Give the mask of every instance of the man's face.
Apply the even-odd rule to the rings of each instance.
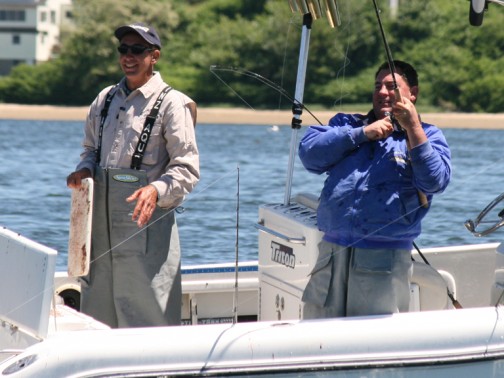
[[[376,77],[373,95],[373,107],[376,117],[380,119],[385,118],[385,112],[392,112],[392,106],[396,100],[396,96],[394,92],[394,85],[392,75],[389,70],[381,70]],[[410,88],[407,82],[403,77],[396,73],[395,75],[396,83],[402,97],[406,97],[414,103],[416,101],[417,87]]]
[[[153,67],[159,56],[159,51],[150,49],[150,45],[145,41],[137,33],[131,33],[125,35],[120,42],[120,46],[128,47],[127,52],[119,54],[119,63],[121,68],[128,80],[128,82],[133,82],[137,85],[140,86],[147,82],[153,71]],[[142,47],[147,49],[138,54],[135,54],[131,46]]]

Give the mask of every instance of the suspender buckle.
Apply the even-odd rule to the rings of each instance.
[[[131,169],[140,170],[141,164],[143,158],[143,154],[134,153],[132,156],[131,166],[130,167]]]

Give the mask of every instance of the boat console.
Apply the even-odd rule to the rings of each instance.
[[[316,211],[318,204],[317,196],[307,193],[300,193],[292,199],[288,205],[280,204],[270,204],[259,206],[259,220],[256,226],[259,230],[259,309],[258,320],[291,320],[302,319],[303,305],[301,297],[318,256],[318,244],[323,236],[317,226]],[[410,311],[422,311],[454,308],[447,294],[447,290],[456,298],[461,288],[462,303],[470,307],[488,306],[491,302],[490,294],[494,286],[492,279],[494,271],[496,243],[456,247],[431,248],[424,251],[432,266],[422,262],[417,251],[413,251],[414,259],[411,288]],[[504,257],[502,257],[501,284],[504,288]]]

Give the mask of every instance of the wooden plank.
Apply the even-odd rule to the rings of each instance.
[[[89,271],[91,246],[92,209],[93,199],[93,180],[90,178],[82,180],[82,185],[78,188],[72,190],[68,251],[68,276],[75,277],[87,275]]]

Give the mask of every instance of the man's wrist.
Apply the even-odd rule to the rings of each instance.
[[[156,194],[156,201],[159,201],[160,198],[158,189],[157,189],[155,185],[151,184],[148,185],[150,186],[155,190]]]

